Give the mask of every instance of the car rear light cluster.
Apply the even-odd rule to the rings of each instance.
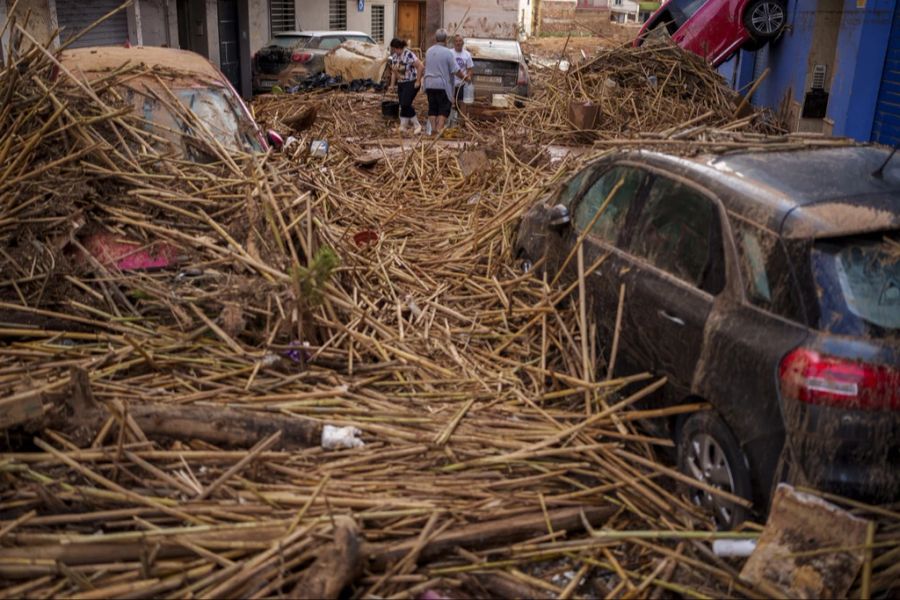
[[[527,72],[524,65],[519,64],[518,73],[517,86],[526,86],[529,84],[529,80]]]
[[[312,55],[310,53],[306,53],[294,52],[291,56],[291,61],[298,63],[304,63],[308,62],[312,59]]]
[[[822,354],[806,348],[798,348],[787,354],[781,362],[779,371],[782,393],[784,397],[806,403],[861,410],[900,410],[900,370],[886,366],[857,362]]]

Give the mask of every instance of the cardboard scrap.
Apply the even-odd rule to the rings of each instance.
[[[864,550],[868,521],[854,516],[848,512],[811,494],[796,492],[792,486],[781,484],[777,488],[768,521],[755,549],[741,571],[741,578],[763,589],[775,589],[782,597],[799,598],[841,598],[846,596],[864,560]]]

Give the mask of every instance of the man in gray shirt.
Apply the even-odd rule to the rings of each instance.
[[[458,67],[452,50],[445,45],[448,35],[447,31],[443,28],[437,30],[435,34],[436,43],[427,50],[425,57],[424,84],[428,101],[428,117],[432,132],[439,133],[443,128],[447,118],[450,114],[452,106],[454,76],[462,78],[464,75]]]

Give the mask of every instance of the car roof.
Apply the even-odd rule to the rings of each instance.
[[[274,35],[273,37],[307,36],[316,37],[320,37],[328,35],[348,35],[370,37],[370,35],[364,32],[358,31],[330,30],[311,30],[301,31],[285,31]]]
[[[516,40],[493,39],[481,38],[464,38],[464,48],[468,50],[474,58],[517,61],[521,60],[521,50],[519,44]]]
[[[653,162],[667,163],[672,167],[694,171],[707,186],[715,189],[727,210],[774,231],[787,238],[816,238],[845,236],[900,228],[900,155],[891,158],[885,166],[881,177],[873,175],[890,156],[890,149],[874,145],[848,145],[779,151],[770,150],[733,152],[722,155],[702,155],[690,158],[682,158],[662,153],[639,151]]]
[[[143,64],[153,68],[157,67],[194,75],[207,79],[213,79],[224,83],[222,76],[216,68],[204,57],[193,52],[178,49],[154,47],[135,47],[106,46],[74,49],[61,52],[59,59],[62,65],[71,70],[77,70],[83,73],[89,80],[121,67],[126,63]]]

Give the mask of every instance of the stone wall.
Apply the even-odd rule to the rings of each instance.
[[[598,33],[610,28],[610,13],[609,8],[577,9],[575,2],[564,0],[541,0],[541,5],[539,9],[540,17],[539,30],[535,31],[536,34],[565,34],[569,33],[578,34]]]

